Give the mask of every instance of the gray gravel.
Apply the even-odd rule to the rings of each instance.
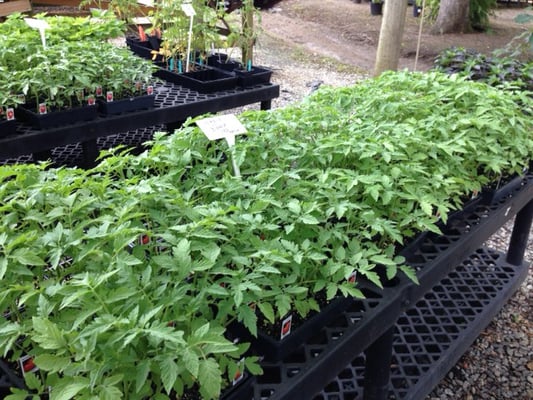
[[[444,379],[425,400],[498,400],[502,399],[533,400],[533,271],[530,267],[528,276],[520,288],[501,311],[447,375]],[[273,81],[281,86],[280,97],[272,102],[273,108],[282,107],[301,100],[320,85],[343,86],[354,83],[366,77],[353,72],[338,72],[331,68],[318,68],[300,54],[298,58],[281,43],[277,43],[264,34],[260,39],[256,51],[256,64],[269,67],[274,70]],[[491,247],[505,251],[512,227],[509,223],[497,232],[488,243]],[[530,239],[526,254],[526,260],[533,260],[533,243]],[[245,108],[257,108],[256,104]]]

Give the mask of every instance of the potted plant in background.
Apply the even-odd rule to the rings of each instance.
[[[371,15],[375,16],[382,15],[383,1],[384,0],[371,0],[370,3],[370,11]]]

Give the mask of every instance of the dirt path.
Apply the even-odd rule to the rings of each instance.
[[[262,12],[262,21],[263,35],[268,35],[276,41],[281,42],[291,48],[296,48],[314,55],[330,58],[344,64],[358,67],[368,72],[373,69],[382,16],[370,16],[369,2],[355,3],[351,0],[284,0],[271,10]],[[418,70],[426,70],[432,66],[434,57],[443,49],[456,45],[487,52],[504,46],[525,28],[513,21],[514,16],[521,11],[517,9],[500,9],[491,19],[491,29],[485,33],[460,34],[456,35],[429,35],[429,27],[426,22],[421,39],[420,57],[418,63]],[[402,45],[400,68],[413,69],[420,19],[412,16],[412,8],[408,7]]]

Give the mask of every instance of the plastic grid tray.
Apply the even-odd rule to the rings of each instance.
[[[142,149],[143,143],[152,139],[154,132],[161,131],[165,131],[166,127],[162,125],[158,125],[153,127],[135,130],[113,135],[97,138],[97,147],[99,151],[112,148],[119,145],[123,145],[137,149]],[[73,167],[83,165],[84,162],[83,157],[82,147],[80,143],[76,143],[51,149],[51,159],[55,166],[62,166]],[[18,157],[0,161],[0,165],[20,163],[32,163],[34,160],[32,155],[25,155]]]
[[[388,399],[423,399],[446,374],[500,309],[525,278],[528,265],[514,266],[505,262],[505,255],[482,247],[455,269],[411,308],[400,317],[395,326],[391,372],[390,389]],[[365,356],[361,353],[332,380],[313,400],[354,400],[363,399],[363,390],[365,367]]]
[[[308,400],[325,386],[353,357],[366,349],[378,338],[392,328],[402,313],[409,309],[454,268],[479,248],[488,237],[533,199],[533,176],[529,174],[525,177],[514,180],[492,195],[484,196],[474,200],[461,211],[450,217],[447,225],[442,227],[443,235],[429,233],[401,253],[416,270],[421,284],[417,286],[401,275],[382,290],[361,282],[360,286],[368,298],[361,300],[355,300],[352,306],[324,329],[312,340],[305,343],[290,356],[279,363],[263,362],[264,375],[259,377],[255,387],[254,399],[291,400]]]

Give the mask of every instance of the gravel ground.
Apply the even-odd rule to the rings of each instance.
[[[504,399],[533,400],[533,271],[530,267],[528,276],[520,288],[442,381],[425,400],[497,400]],[[340,70],[333,68],[316,68],[316,60],[300,51],[288,48],[264,33],[257,44],[255,64],[271,67],[274,71],[272,81],[281,85],[280,97],[272,102],[272,108],[281,107],[299,101],[320,85],[345,86],[367,77],[354,70]],[[506,249],[512,226],[510,222],[498,231],[489,241],[490,246],[499,250]],[[529,241],[525,260],[533,261],[533,242]],[[258,107],[254,105],[246,108]]]

